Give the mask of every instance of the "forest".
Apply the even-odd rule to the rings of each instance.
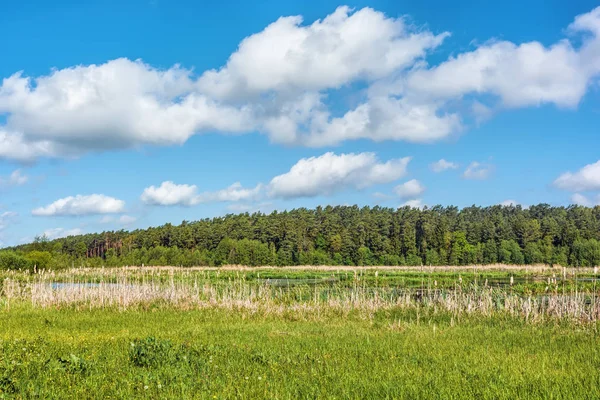
[[[540,264],[583,267],[600,265],[600,205],[593,208],[580,206],[554,207],[545,203],[525,208],[514,206],[467,207],[463,208],[436,206],[422,209],[403,207],[397,209],[380,207],[330,206],[313,209],[302,208],[281,212],[228,215],[194,222],[184,221],[179,225],[166,224],[158,227],[128,231],[123,230],[73,236],[52,240],[38,236],[34,242],[0,250],[0,269],[56,269],[79,266],[169,265],[174,266],[217,266],[228,264],[254,266],[275,265],[280,266],[303,265],[463,265],[500,263],[509,264]]]

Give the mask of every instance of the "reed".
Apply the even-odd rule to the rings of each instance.
[[[2,285],[1,299],[8,310],[12,304],[28,304],[34,307],[109,309],[125,310],[155,306],[184,310],[209,308],[258,312],[265,314],[279,315],[292,312],[307,318],[329,312],[345,315],[356,312],[369,319],[378,312],[399,309],[422,311],[430,313],[450,313],[457,317],[472,314],[486,316],[504,314],[534,322],[552,319],[592,322],[600,321],[600,303],[594,290],[563,289],[568,270],[563,270],[562,281],[549,277],[545,292],[536,296],[513,292],[513,278],[511,274],[509,287],[495,287],[487,284],[465,283],[461,274],[450,288],[439,288],[437,280],[425,282],[424,277],[419,289],[397,286],[379,286],[379,273],[374,272],[375,281],[368,284],[361,270],[355,270],[351,282],[340,282],[274,286],[270,281],[250,280],[241,271],[220,280],[223,270],[199,271],[178,268],[160,269],[117,268],[92,270],[79,269],[57,272],[42,271],[38,273],[12,272],[5,276]]]

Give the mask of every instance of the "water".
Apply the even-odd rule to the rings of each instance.
[[[105,283],[80,282],[53,282],[49,284],[53,290],[68,289],[98,288],[101,286],[107,288],[115,288],[115,289],[119,288],[134,287],[139,286],[132,284]]]
[[[257,282],[262,283],[266,285],[277,287],[284,287],[304,285],[314,286],[321,285],[328,285],[333,284],[338,282],[339,280],[335,278],[268,278],[266,279],[258,279]]]

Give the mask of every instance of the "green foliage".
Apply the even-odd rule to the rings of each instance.
[[[51,253],[47,251],[41,251],[35,250],[26,254],[26,257],[29,261],[30,265],[34,266],[38,269],[48,269],[53,266],[53,257]]]
[[[13,251],[0,251],[0,269],[17,269],[26,270],[32,268],[30,260],[20,255]]]
[[[228,264],[240,264],[252,266],[271,265],[283,266],[304,264],[365,265],[457,265],[502,263],[519,264],[541,263],[580,266],[600,265],[600,207],[588,208],[579,206],[557,207],[541,204],[524,209],[519,206],[466,207],[462,209],[438,206],[421,210],[408,207],[395,209],[382,207],[332,206],[310,210],[303,208],[282,212],[231,215],[192,222],[184,221],[178,227],[170,224],[144,230],[107,232],[67,237],[50,241],[42,236],[32,243],[0,251],[0,269],[59,268],[74,265],[89,266],[158,265],[191,266],[218,266]]]
[[[600,241],[593,239],[577,239],[573,244],[572,258],[571,263],[578,266],[582,266],[586,267],[600,265]]]

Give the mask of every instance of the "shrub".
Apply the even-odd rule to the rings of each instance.
[[[23,257],[12,251],[2,251],[0,254],[0,269],[20,269],[25,270],[33,267],[29,260]]]

